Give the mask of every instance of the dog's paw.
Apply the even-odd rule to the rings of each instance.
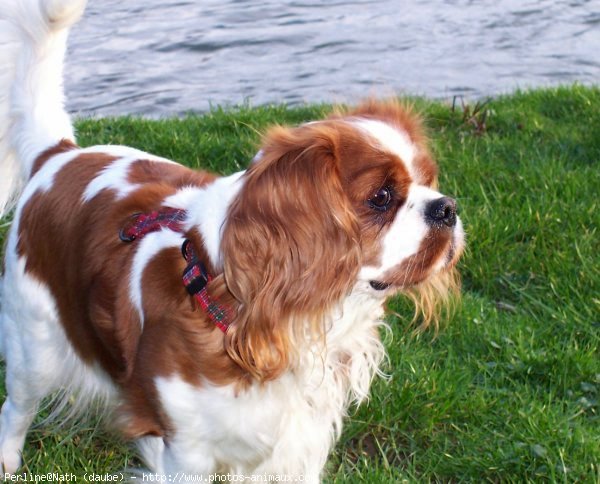
[[[21,453],[17,450],[7,449],[3,447],[0,451],[0,468],[2,475],[7,474],[15,474],[21,464]]]

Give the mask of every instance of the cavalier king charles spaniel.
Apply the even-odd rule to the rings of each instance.
[[[0,58],[5,71],[0,77],[0,206],[5,214],[13,201],[16,207],[6,245],[0,317],[1,348],[6,362],[6,397],[0,416],[0,461],[5,473],[17,472],[26,434],[43,398],[54,395],[63,417],[97,404],[113,415],[112,421],[127,438],[135,439],[144,462],[153,473],[189,475],[220,473],[273,474],[318,481],[350,405],[363,401],[386,353],[379,336],[386,299],[400,292],[411,294],[430,320],[436,303],[453,287],[455,264],[463,249],[464,235],[454,200],[436,191],[437,170],[417,115],[396,101],[367,101],[353,109],[339,110],[324,120],[268,130],[249,169],[226,177],[191,169],[165,159],[123,146],[77,147],[71,122],[63,107],[62,66],[68,28],[82,15],[84,0],[3,0],[0,10]]]

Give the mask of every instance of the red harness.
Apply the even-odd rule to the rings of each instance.
[[[222,331],[226,333],[232,319],[232,310],[227,306],[220,304],[209,295],[206,285],[212,280],[212,276],[208,273],[205,266],[196,254],[190,241],[186,238],[181,247],[182,254],[188,264],[184,270],[182,277],[184,286],[189,294],[196,300],[212,322]],[[142,238],[147,234],[166,228],[175,232],[184,233],[183,224],[187,214],[184,209],[166,208],[159,211],[154,211],[146,214],[142,213],[133,214],[129,221],[119,232],[119,238],[124,242],[129,243]]]

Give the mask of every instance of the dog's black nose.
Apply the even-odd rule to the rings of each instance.
[[[442,224],[448,227],[454,227],[456,223],[456,203],[454,199],[447,197],[443,197],[429,202],[425,208],[425,214],[428,225],[439,226]]]

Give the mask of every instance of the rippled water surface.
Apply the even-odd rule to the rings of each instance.
[[[572,82],[597,83],[600,78],[600,0],[577,1],[461,0],[334,0],[330,1],[288,0],[203,0],[199,1],[153,0],[90,0],[84,19],[73,29],[67,61],[66,87],[70,110],[85,115],[137,114],[159,116],[207,110],[211,104],[233,105],[248,101],[253,105],[284,102],[290,104],[324,101],[352,101],[367,95],[401,93],[448,99],[459,93],[474,98],[511,91],[516,88]]]

